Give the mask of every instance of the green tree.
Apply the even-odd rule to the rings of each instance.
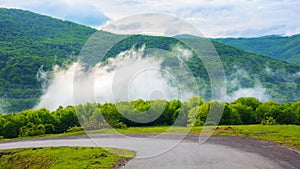
[[[243,105],[251,107],[254,112],[262,103],[257,99],[253,97],[241,97],[239,98],[235,101],[233,102],[236,103],[241,103]]]
[[[3,126],[3,137],[6,138],[13,138],[18,137],[18,129],[15,124],[9,121]]]
[[[244,124],[255,124],[256,122],[256,114],[252,107],[245,105],[241,104],[243,103],[238,102],[237,103],[233,103],[228,106],[232,109],[233,114],[234,113],[235,113],[239,114],[241,121]]]
[[[224,111],[223,112],[222,117],[219,123],[221,125],[235,125],[242,124],[242,121],[241,121],[239,113],[236,111],[232,111],[232,110],[227,102],[224,107]]]
[[[99,109],[105,120],[111,127],[118,127],[118,124],[121,122],[123,122],[123,117],[118,111],[118,110],[114,104],[108,103],[106,103],[102,105],[99,108]]]
[[[75,126],[79,126],[80,124],[74,107],[70,106],[68,106],[68,107],[60,109],[59,109],[55,112],[55,116],[58,118],[59,122],[59,123],[56,127],[57,132],[64,132],[68,129]]]
[[[45,134],[53,134],[55,130],[55,129],[53,124],[46,124],[44,125],[45,129]]]
[[[189,110],[188,117],[188,125],[195,126],[199,126],[204,125],[204,121],[205,122],[210,109],[211,103],[212,102],[207,102],[205,103],[200,106],[196,106]]]

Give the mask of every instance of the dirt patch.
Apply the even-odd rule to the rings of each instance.
[[[222,128],[218,128],[217,126],[216,131],[217,132],[230,133],[234,133],[234,129],[233,131],[231,127]]]
[[[124,166],[125,166],[128,161],[132,159],[130,158],[123,158],[119,160],[118,161],[111,169],[119,169]]]

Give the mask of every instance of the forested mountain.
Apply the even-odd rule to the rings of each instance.
[[[32,108],[37,102],[42,93],[40,83],[36,76],[38,70],[43,66],[43,70],[50,70],[54,64],[62,65],[77,59],[74,56],[78,55],[82,46],[89,37],[95,30],[88,27],[65,21],[60,20],[26,11],[21,10],[0,8],[0,105],[4,110],[9,112],[22,110]]]
[[[37,72],[42,71],[51,71],[54,65],[58,65],[63,67],[77,60],[80,50],[87,40],[96,30],[91,28],[66,21],[64,21],[22,10],[0,8],[0,103],[0,111],[5,112],[17,112],[31,108],[38,102],[42,94],[42,89],[41,82],[37,76]],[[238,81],[239,85],[228,84],[228,91],[231,92],[235,91],[239,88],[250,88],[255,86],[258,80],[263,87],[267,89],[267,94],[280,101],[292,101],[299,100],[300,93],[300,67],[266,57],[257,54],[251,53],[214,41],[212,43],[218,52],[224,67],[227,81]],[[166,50],[173,50],[171,48],[180,43],[177,39],[169,37],[162,37],[138,35],[134,35],[127,38],[117,44],[107,53],[106,57],[114,57],[122,51],[130,49],[134,46],[138,48],[144,44],[147,48],[158,48]],[[201,76],[205,81],[206,85],[209,85],[209,80],[205,68],[200,60],[196,57],[192,57],[186,62],[195,76]],[[95,64],[99,61],[95,55],[87,64]],[[105,32],[100,32],[103,34],[108,34],[112,37],[122,36],[116,35]],[[170,64],[173,60],[165,60],[162,64]],[[200,42],[202,38],[196,39]],[[190,37],[181,37],[184,38],[192,38]]]
[[[276,36],[276,35],[260,37],[256,38],[227,38],[213,39],[219,42],[227,44],[244,50],[247,51],[271,57],[272,58],[285,61],[289,63],[300,65],[300,34],[299,34],[288,37],[284,36]]]
[[[275,100],[281,102],[298,101],[300,98],[300,66],[290,64],[286,62],[276,60],[272,58],[249,52],[227,45],[215,41],[211,41],[221,60],[224,68],[227,82],[227,92],[232,93],[241,89],[253,89],[252,92],[261,85],[262,88],[266,88],[266,94],[270,97],[269,99]],[[111,52],[112,56],[124,50],[128,50],[134,45],[138,46],[147,43],[149,48],[158,48],[166,50],[170,50],[170,48],[176,44],[182,43],[176,39],[165,37],[159,37],[136,35],[122,41],[113,47],[108,53],[108,56]],[[201,77],[205,82],[205,86],[210,86],[209,77],[205,67],[199,58],[194,55],[190,59],[186,60],[187,65],[196,77]],[[203,43],[203,38],[186,37],[194,42]],[[205,99],[210,98],[210,93],[206,93],[201,96]],[[172,64],[173,59],[163,61],[163,64]],[[198,86],[202,87],[204,85],[198,84]],[[258,93],[263,91],[264,90],[258,91]],[[180,38],[186,38],[185,36]],[[152,43],[157,42],[159,43]]]

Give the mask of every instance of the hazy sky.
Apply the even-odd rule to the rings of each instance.
[[[0,7],[20,8],[66,20],[70,20],[79,23],[95,27],[100,27],[109,21],[114,21],[133,14],[152,13],[168,14],[183,19],[197,27],[206,37],[248,37],[268,35],[273,34],[290,35],[300,33],[300,24],[299,20],[300,16],[300,0],[210,0],[99,0],[28,0],[24,1],[20,0],[0,0]]]

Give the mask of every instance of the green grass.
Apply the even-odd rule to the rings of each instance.
[[[191,134],[197,134],[204,133],[213,132],[214,135],[229,136],[233,136],[253,138],[271,141],[280,144],[300,150],[300,125],[234,125],[226,126],[219,126],[214,132],[211,127],[194,127],[190,129],[185,127],[174,127],[170,128],[170,126],[162,126],[140,127],[131,127],[124,129],[104,129],[93,131],[88,132],[94,135],[94,133],[101,134],[121,133],[124,134],[152,134],[163,133],[165,132],[169,134],[178,134],[187,132]],[[59,134],[54,134],[42,136],[29,137],[21,138],[17,138],[17,140],[23,139],[44,137],[49,138],[65,136],[82,135],[87,134],[83,131],[76,132],[72,132]],[[1,141],[10,141],[7,139],[2,139]],[[16,140],[15,138],[10,140]]]
[[[128,150],[111,148],[107,149],[95,147],[50,147],[46,148],[36,148],[22,149],[8,150],[0,151],[0,168],[3,169],[24,169],[28,168],[33,169],[80,169],[84,168],[89,169],[95,168],[102,169],[111,168],[122,165],[125,162],[135,156],[134,152]]]
[[[282,144],[286,146],[294,148],[300,150],[300,126],[298,125],[246,125],[242,125],[240,126],[222,126],[217,129],[214,134],[217,135],[236,136],[253,138],[265,140],[272,141],[278,144]]]
[[[195,127],[191,128],[181,127],[174,127],[170,128],[170,126],[165,126],[143,127],[132,127],[125,129],[118,129],[114,130],[110,129],[104,129],[90,132],[93,133],[105,134],[117,132],[124,134],[150,134],[161,133],[165,132],[169,134],[177,134],[189,132],[187,133],[192,134],[202,134],[213,133],[213,135],[228,136],[233,136],[253,138],[258,139],[272,141],[278,144],[282,144],[286,146],[300,150],[300,125],[232,125],[228,126],[218,126],[215,131],[212,130],[216,127]]]
[[[77,131],[79,132],[68,132],[57,134],[49,134],[34,136],[28,136],[24,137],[12,138],[11,139],[7,138],[2,138],[1,137],[0,142],[5,142],[17,140],[31,139],[36,138],[54,138],[58,137],[71,136],[82,135],[86,135],[86,132],[82,131]]]

